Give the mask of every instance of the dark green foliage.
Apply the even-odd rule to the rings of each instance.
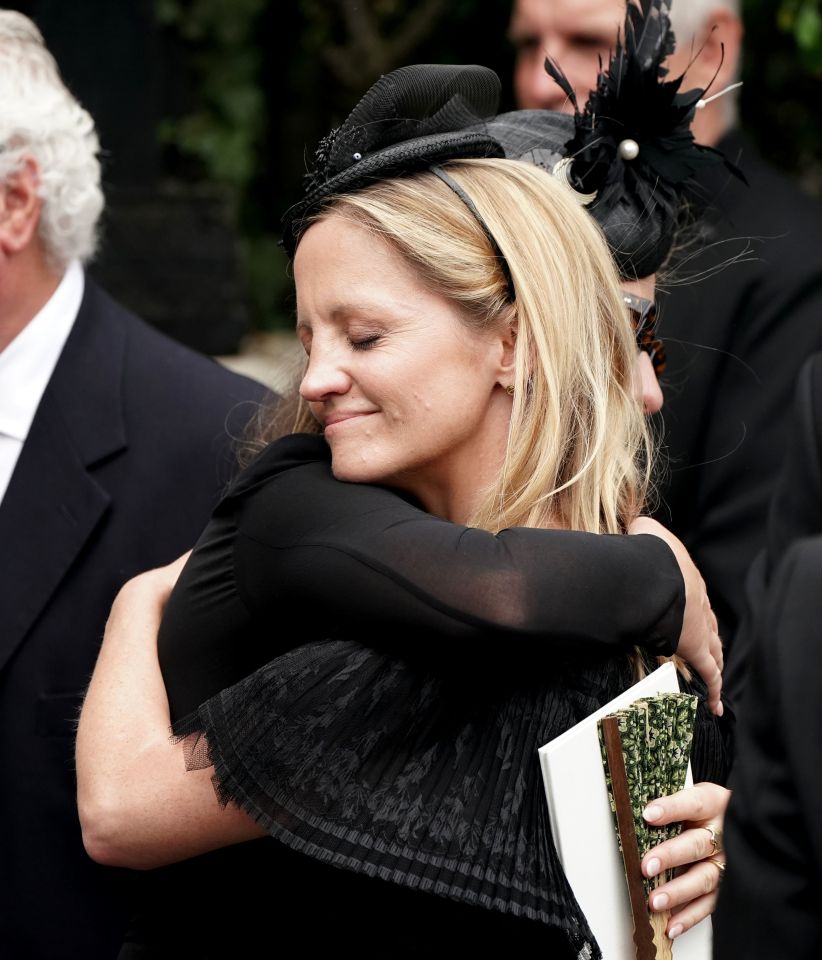
[[[510,83],[513,58],[506,36],[510,0],[294,0],[154,0],[159,24],[183,43],[183,62],[172,66],[185,75],[187,94],[182,105],[176,104],[157,132],[166,148],[165,169],[170,176],[224,183],[233,192],[251,302],[257,327],[291,326],[291,285],[285,257],[276,248],[281,212],[299,198],[302,176],[320,138],[345,118],[357,99],[381,73],[411,62],[480,63],[496,69],[503,81],[503,110],[513,107]],[[746,35],[741,104],[744,125],[767,157],[822,196],[822,127],[818,120],[819,79],[822,75],[822,0],[743,0]]]
[[[822,76],[822,0],[743,0],[743,12],[746,30],[742,78],[744,82],[741,104],[743,126],[751,134],[766,157],[777,166],[799,179],[809,192],[822,197],[822,125],[820,121],[819,99]]]

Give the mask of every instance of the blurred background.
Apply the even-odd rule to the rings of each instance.
[[[293,302],[287,260],[278,245],[281,212],[300,197],[302,176],[310,166],[317,140],[343,119],[366,88],[383,73],[410,62],[480,63],[495,68],[504,83],[502,109],[512,109],[511,76],[514,52],[507,39],[510,0],[118,0],[34,0],[4,5],[21,10],[37,22],[72,91],[95,117],[104,153],[104,178],[107,200],[101,254],[91,271],[115,297],[168,334],[204,352],[229,359],[228,364],[277,383],[268,359],[292,348]],[[741,122],[767,159],[799,181],[809,193],[822,198],[822,123],[819,118],[822,71],[822,0],[742,0],[746,30]]]

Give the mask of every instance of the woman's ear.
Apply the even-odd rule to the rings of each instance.
[[[0,251],[7,256],[19,253],[26,248],[36,233],[39,222],[42,203],[37,191],[39,183],[39,172],[36,162],[31,158],[26,158],[20,168],[6,178],[5,182],[0,185]]]
[[[498,371],[498,382],[504,389],[513,386],[515,367],[518,321],[516,317],[512,322],[506,324],[499,336],[500,353]]]

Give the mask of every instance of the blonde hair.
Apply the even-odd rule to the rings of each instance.
[[[636,349],[612,257],[597,225],[566,188],[549,174],[529,164],[496,158],[448,162],[444,168],[471,197],[508,263],[517,297],[510,302],[506,279],[482,226],[462,201],[431,172],[381,181],[363,191],[335,198],[315,219],[336,215],[351,218],[379,235],[413,267],[423,283],[458,306],[468,326],[478,331],[516,325],[517,337],[513,409],[506,453],[500,475],[471,519],[471,524],[495,532],[510,526],[557,527],[600,533],[622,533],[644,504],[651,462],[651,442],[643,413],[632,392]],[[304,403],[297,418],[298,429],[315,429]]]

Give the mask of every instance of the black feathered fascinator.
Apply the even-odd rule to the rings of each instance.
[[[682,78],[667,82],[662,62],[675,48],[668,15],[670,0],[642,0],[638,8],[629,3],[625,25],[607,70],[600,72],[596,89],[581,112],[565,75],[556,64],[546,60],[546,70],[565,90],[575,107],[575,116],[544,110],[521,110],[495,116],[501,87],[495,72],[480,66],[414,65],[387,74],[373,85],[345,121],[322,140],[314,156],[314,168],[305,180],[305,197],[284,215],[283,246],[292,257],[309,218],[335,195],[362,189],[375,181],[421,171],[454,159],[501,157],[533,163],[561,176],[578,194],[602,228],[623,277],[645,277],[659,269],[672,246],[685,186],[705,164],[724,160],[718,152],[696,144],[688,127],[703,90],[679,94]]]
[[[670,80],[662,62],[675,51],[675,40],[669,20],[670,0],[629,0],[624,28],[620,33],[607,70],[602,70],[584,108],[580,111],[575,94],[560,65],[546,57],[545,69],[566,94],[575,109],[573,137],[565,144],[564,153],[570,162],[564,171],[569,183],[583,195],[596,197],[590,209],[605,231],[624,276],[641,277],[654,273],[668,255],[673,238],[675,218],[684,192],[705,166],[721,162],[744,180],[740,172],[715,149],[695,143],[690,125],[705,90],[697,89],[680,93],[684,75]]]

